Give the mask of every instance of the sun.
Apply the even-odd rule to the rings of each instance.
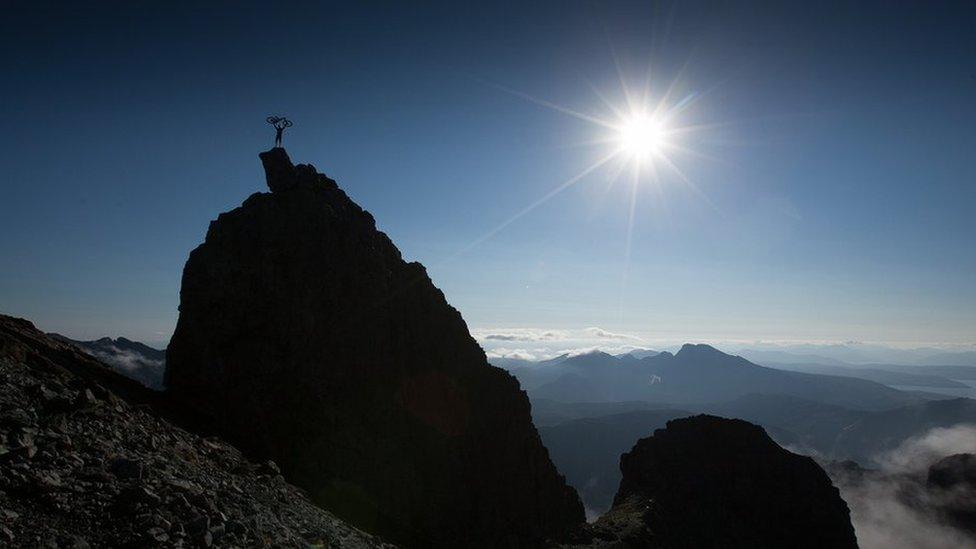
[[[502,85],[489,83],[492,87],[554,111],[590,124],[600,132],[592,138],[578,144],[603,149],[596,159],[576,174],[555,185],[541,197],[525,206],[454,254],[452,259],[471,250],[579,182],[602,171],[608,193],[620,179],[629,179],[630,201],[625,255],[629,259],[639,189],[645,187],[656,189],[659,194],[666,181],[678,181],[707,201],[705,196],[680,168],[676,160],[689,155],[707,159],[711,157],[688,146],[691,135],[718,126],[714,124],[688,124],[686,112],[705,95],[694,90],[682,91],[687,86],[679,80],[652,85],[649,73],[644,75],[642,87],[632,88],[618,68],[622,101],[614,101],[595,87],[590,86],[603,105],[602,112],[588,112],[561,105]]]
[[[657,155],[665,145],[666,130],[662,120],[645,113],[634,113],[617,127],[617,139],[621,151],[637,161]]]

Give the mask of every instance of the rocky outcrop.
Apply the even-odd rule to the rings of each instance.
[[[931,465],[927,473],[927,486],[929,490],[938,494],[927,499],[936,502],[934,508],[946,522],[971,533],[976,533],[976,454],[962,453],[948,456]]]
[[[942,489],[948,489],[963,488],[976,491],[976,455],[965,453],[951,455],[941,459],[929,467],[927,475],[927,483]]]
[[[619,460],[623,477],[611,510],[575,540],[575,547],[789,547],[830,548],[858,547],[848,508],[826,474],[811,458],[794,454],[780,447],[759,427],[744,421],[702,415],[668,421],[666,429],[656,430],[653,436],[642,439]]]
[[[216,438],[203,438],[179,428],[160,416],[158,395],[121,376],[72,345],[45,336],[26,321],[0,315],[0,547],[54,547],[81,549],[91,547],[349,547],[354,548],[389,547],[379,540],[352,527],[314,505],[296,488],[284,482],[273,463],[255,464],[243,458],[239,450]]]
[[[512,375],[490,365],[459,314],[432,283],[421,264],[405,262],[391,241],[375,228],[374,218],[310,165],[293,166],[283,148],[261,154],[271,193],[254,193],[243,205],[212,222],[204,243],[192,252],[184,270],[178,326],[167,352],[166,384],[171,395],[209,417],[217,429],[257,455],[278,460],[286,477],[309,490],[317,502],[369,530],[416,546],[530,546],[583,520],[583,510],[577,495],[556,471],[531,421],[528,399]]]

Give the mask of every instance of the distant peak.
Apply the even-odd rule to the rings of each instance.
[[[695,357],[703,357],[724,356],[726,354],[711,346],[706,344],[694,344],[686,343],[680,349],[676,356]]]

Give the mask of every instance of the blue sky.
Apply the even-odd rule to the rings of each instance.
[[[284,139],[293,160],[315,164],[372,213],[409,259],[421,261],[474,331],[602,329],[648,340],[769,340],[973,344],[976,340],[976,176],[976,9],[964,3],[793,4],[602,2],[360,4],[175,3],[105,3],[102,8],[14,2],[0,22],[0,157],[3,167],[0,207],[0,311],[33,319],[41,328],[83,338],[117,334],[161,345],[175,326],[181,270],[189,251],[202,241],[209,221],[264,187],[257,153],[271,146],[273,135],[263,118],[277,112],[296,120]],[[698,191],[669,169],[641,180],[635,193],[626,177],[609,186],[610,170],[597,170],[483,241],[484,236],[607,153],[606,145],[584,145],[606,131],[506,90],[602,117],[611,115],[594,90],[623,105],[620,78],[639,89],[650,65],[653,98],[672,85],[674,98],[696,97],[671,123],[702,128],[678,139],[690,151],[668,156]]]

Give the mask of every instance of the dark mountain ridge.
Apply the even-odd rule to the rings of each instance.
[[[583,520],[580,498],[556,471],[532,423],[528,399],[512,375],[490,365],[459,314],[432,283],[420,263],[406,263],[388,237],[377,230],[372,216],[350,200],[337,184],[308,165],[293,165],[282,148],[260,154],[271,193],[257,193],[210,224],[205,242],[191,253],[183,274],[179,322],[167,352],[166,390],[180,402],[211,419],[220,431],[255,454],[276,459],[289,479],[309,490],[317,502],[369,530],[414,546],[533,546]]]

